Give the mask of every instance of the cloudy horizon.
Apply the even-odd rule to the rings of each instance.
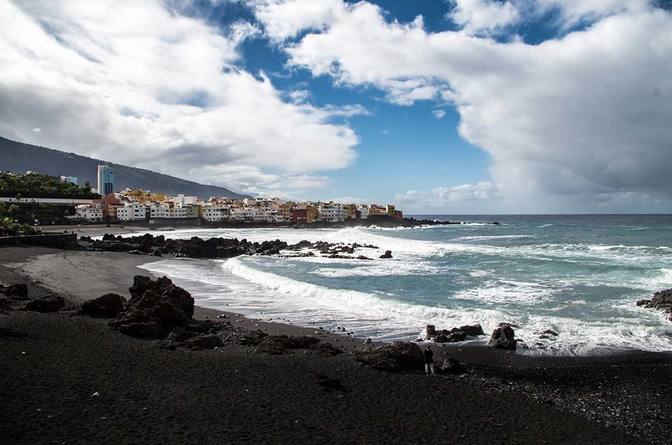
[[[669,212],[672,204],[672,187],[667,180],[672,163],[672,2],[652,0],[437,0],[432,2],[312,0],[154,0],[109,2],[28,0],[0,2],[0,136],[138,167],[249,193],[293,198],[393,202],[409,213],[446,214],[484,213]]]

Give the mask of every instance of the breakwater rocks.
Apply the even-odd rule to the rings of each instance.
[[[378,246],[356,243],[350,244],[325,242],[321,241],[313,242],[304,240],[292,245],[280,240],[275,240],[260,242],[251,242],[245,239],[225,238],[212,238],[205,240],[198,237],[183,240],[166,238],[162,235],[155,236],[151,234],[139,236],[124,237],[106,233],[101,240],[94,240],[89,237],[81,237],[80,241],[86,249],[94,251],[109,251],[160,256],[169,255],[180,257],[215,259],[222,259],[235,257],[241,255],[280,255],[283,250],[286,257],[314,256],[319,255],[330,258],[371,260],[365,255],[355,255],[362,249],[378,249]],[[392,252],[387,250],[385,258],[391,258]]]
[[[663,312],[668,320],[672,321],[672,289],[669,289],[654,293],[652,299],[643,299],[636,302],[637,306],[643,306],[646,308],[651,308],[659,310]]]

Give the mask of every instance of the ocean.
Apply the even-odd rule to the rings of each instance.
[[[500,322],[515,323],[520,354],[587,355],[627,350],[672,351],[672,325],[658,311],[637,307],[635,301],[672,286],[672,215],[427,216],[427,218],[465,222],[459,225],[443,225],[414,228],[268,229],[206,229],[153,232],[170,238],[227,237],[257,241],[280,239],[293,244],[301,240],[372,244],[379,249],[358,249],[357,253],[376,259],[371,261],[322,258],[240,257],[224,260],[167,259],[142,266],[149,271],[166,275],[190,291],[200,306],[242,313],[253,318],[286,322],[330,330],[352,332],[355,336],[384,341],[420,339],[427,323],[442,329],[480,322],[487,334]],[[548,328],[558,333],[558,337],[539,338]],[[378,259],[385,250],[392,250],[392,259]],[[487,338],[466,342],[472,344],[486,343]],[[500,225],[487,224],[496,220]]]

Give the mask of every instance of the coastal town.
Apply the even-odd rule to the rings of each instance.
[[[332,201],[297,201],[272,198],[251,197],[240,199],[234,199],[227,197],[211,197],[204,199],[200,197],[181,194],[170,196],[162,192],[127,188],[117,191],[113,167],[106,165],[98,165],[96,190],[100,198],[66,200],[75,207],[75,213],[66,217],[72,222],[101,223],[119,222],[178,223],[233,224],[244,223],[255,224],[300,224],[333,223],[352,221],[403,220],[403,212],[391,205],[344,203]],[[20,202],[28,202],[56,203],[58,199],[22,197]],[[78,178],[71,176],[60,176],[61,181],[78,185]]]

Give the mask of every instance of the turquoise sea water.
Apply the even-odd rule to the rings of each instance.
[[[419,338],[426,324],[448,328],[469,323],[481,323],[487,332],[501,321],[517,323],[516,335],[524,340],[523,354],[593,354],[625,349],[672,350],[672,324],[656,311],[639,308],[634,302],[672,285],[672,216],[644,216],[638,215],[554,216],[452,216],[448,219],[464,221],[463,225],[446,225],[409,229],[360,228],[296,230],[292,229],[240,229],[166,231],[166,237],[180,238],[216,236],[246,238],[253,241],[279,238],[294,244],[302,239],[377,245],[379,249],[362,249],[356,253],[376,258],[372,261],[313,258],[242,257],[221,261],[171,259],[145,265],[147,269],[170,276],[193,293],[200,305],[241,312],[262,319],[284,320],[299,324],[334,329],[341,326],[359,336],[386,340]],[[538,338],[546,328],[560,333],[556,340]],[[385,250],[393,250],[393,259],[376,259]],[[497,219],[501,225],[483,224]]]

